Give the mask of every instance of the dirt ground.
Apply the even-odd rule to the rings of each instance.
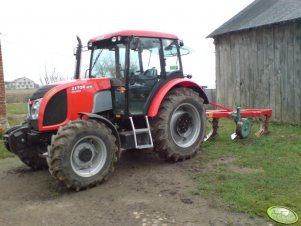
[[[112,226],[165,226],[169,225],[184,226],[228,226],[233,225],[237,226],[272,225],[263,219],[251,218],[247,215],[228,211],[221,207],[214,198],[206,199],[192,194],[195,184],[191,177],[192,173],[199,169],[194,160],[187,161],[174,164],[164,162],[149,150],[144,151],[130,151],[123,153],[121,160],[117,163],[115,171],[109,181],[89,190],[78,192],[72,192],[67,190],[54,180],[47,171],[31,171],[16,158],[11,158],[0,160],[0,225],[50,226],[71,225],[87,226],[91,225]]]

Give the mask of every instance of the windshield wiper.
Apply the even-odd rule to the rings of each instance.
[[[98,54],[95,59],[95,60],[92,65],[91,70],[92,72],[92,68],[93,69],[95,65],[103,50],[103,48]]]

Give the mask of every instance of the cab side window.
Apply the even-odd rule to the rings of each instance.
[[[165,65],[165,70],[167,74],[167,75],[172,72],[174,71],[181,70],[180,63],[178,55],[178,45],[176,40],[164,39],[162,40],[163,44],[163,48]]]

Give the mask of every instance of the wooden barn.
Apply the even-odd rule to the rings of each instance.
[[[216,61],[216,78],[217,102],[227,106],[234,107],[236,103],[244,108],[273,108],[273,121],[290,123],[295,124],[301,124],[301,0],[256,0],[224,24],[211,33],[208,37],[214,38]]]

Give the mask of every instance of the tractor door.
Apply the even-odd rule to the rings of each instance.
[[[159,89],[161,84],[168,80],[171,74],[180,74],[181,78],[183,76],[178,41],[176,40],[153,38],[141,38],[134,38],[130,44],[129,57],[129,80],[128,107],[130,115],[144,114],[146,107],[156,90]],[[179,73],[171,73],[175,71]]]
[[[136,115],[143,114],[145,104],[152,90],[162,77],[163,73],[161,67],[160,56],[159,52],[161,47],[160,40],[159,38],[136,38],[131,42],[135,43],[130,45],[129,59],[129,91],[128,95],[129,101],[128,100],[129,113],[132,115]]]

